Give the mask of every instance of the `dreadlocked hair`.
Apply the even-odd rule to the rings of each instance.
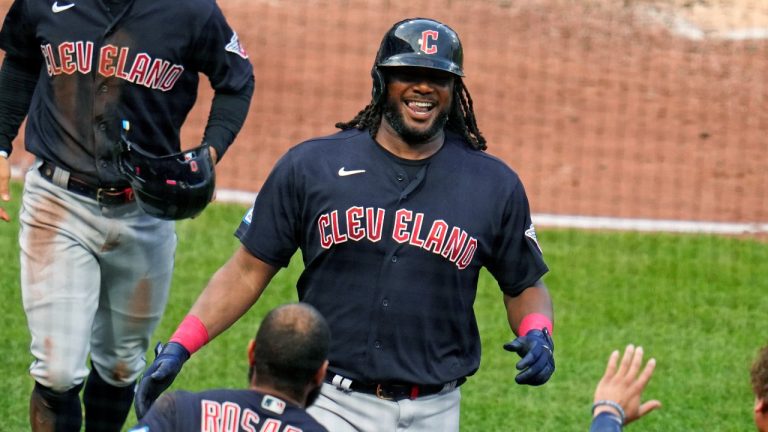
[[[381,103],[375,104],[373,100],[351,120],[347,122],[339,122],[335,124],[335,127],[343,130],[347,130],[355,128],[359,130],[368,129],[371,137],[375,137],[378,131],[382,115]],[[381,102],[383,98],[379,98]]]
[[[478,128],[473,108],[473,101],[466,86],[461,79],[457,77],[454,89],[454,103],[449,114],[446,128],[462,136],[471,147],[478,150],[487,150],[486,140]],[[336,123],[335,127],[343,130],[356,129],[361,130],[368,129],[371,136],[375,137],[381,122],[384,97],[382,96],[376,104],[373,100],[350,121]]]

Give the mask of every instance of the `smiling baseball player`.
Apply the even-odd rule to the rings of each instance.
[[[37,160],[27,173],[20,216],[21,282],[23,303],[30,333],[33,361],[29,371],[35,381],[30,403],[31,430],[80,431],[83,418],[79,393],[83,389],[86,431],[119,431],[131,407],[136,380],[144,366],[149,339],[164,310],[172,274],[176,239],[172,220],[194,214],[206,204],[205,198],[190,209],[147,207],[147,200],[137,201],[135,192],[147,197],[147,190],[134,190],[116,160],[123,124],[131,124],[130,139],[146,152],[147,157],[133,159],[136,166],[158,168],[152,175],[161,183],[175,182],[180,171],[163,174],[164,163],[181,156],[179,131],[196,99],[199,73],[207,75],[215,93],[200,152],[200,164],[220,159],[244,123],[253,90],[253,74],[250,62],[214,0],[14,0],[0,30],[0,46],[6,53],[0,73],[0,157],[7,158],[22,121],[26,116],[25,147]],[[7,190],[9,163],[0,163],[0,191]],[[204,188],[210,188],[212,175],[203,179]],[[10,216],[0,208],[0,219],[9,220]],[[191,162],[178,169],[198,169]]]
[[[383,37],[373,68],[373,100],[352,121],[336,124],[343,131],[296,145],[276,164],[236,233],[243,245],[212,279],[167,345],[141,378],[136,401],[140,413],[169,385],[188,356],[239,318],[260,296],[271,278],[300,248],[304,269],[297,283],[299,299],[316,307],[331,325],[330,368],[319,399],[308,411],[330,431],[458,431],[461,386],[480,366],[480,338],[473,308],[480,271],[484,266],[499,283],[511,328],[519,336],[504,347],[519,354],[516,382],[535,386],[546,383],[555,369],[551,335],[553,314],[550,295],[540,279],[548,271],[536,238],[523,185],[516,173],[500,160],[484,152],[485,140],[478,129],[471,99],[463,82],[463,48],[454,29],[434,20],[417,18],[396,23]]]

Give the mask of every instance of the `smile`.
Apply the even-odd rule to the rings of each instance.
[[[414,117],[421,118],[426,118],[430,113],[436,106],[436,103],[427,101],[406,101],[405,104]]]

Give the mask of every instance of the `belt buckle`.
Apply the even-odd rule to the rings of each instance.
[[[118,190],[115,188],[103,188],[99,187],[96,191],[96,198],[97,202],[106,204],[107,205],[114,204],[114,201],[106,202],[105,201],[108,197],[112,198],[120,196],[124,197],[123,198],[123,203],[128,203],[133,201],[134,197],[132,188],[128,187],[122,190]]]
[[[375,395],[379,398],[385,400],[392,400],[395,398],[385,395],[381,384],[377,384]]]

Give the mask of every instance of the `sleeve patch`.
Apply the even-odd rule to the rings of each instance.
[[[245,224],[250,225],[252,220],[253,208],[252,206],[246,213],[242,219]]]
[[[243,47],[240,43],[236,32],[234,32],[229,42],[225,47],[225,51],[231,52],[238,55],[244,59],[248,59],[248,55]]]
[[[533,222],[530,226],[525,232],[525,236],[531,239],[535,244],[539,251],[539,252],[543,254],[541,247],[538,242]]]

